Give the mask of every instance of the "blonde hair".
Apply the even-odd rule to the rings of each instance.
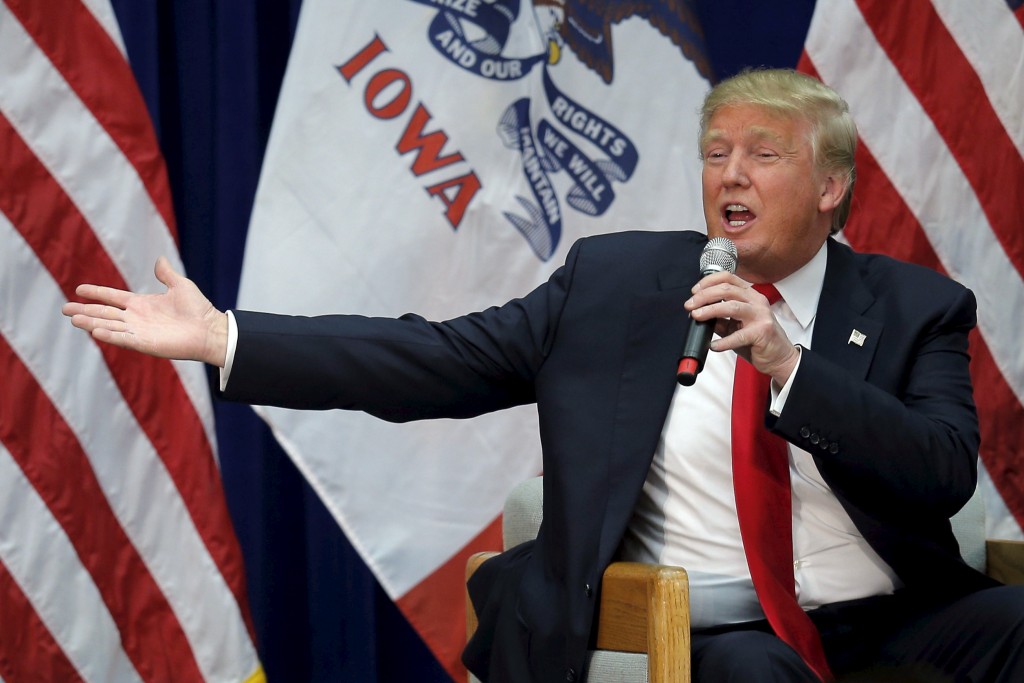
[[[855,158],[857,131],[847,104],[838,93],[815,78],[791,69],[747,69],[719,83],[708,93],[701,110],[699,140],[702,149],[710,120],[721,108],[732,105],[751,104],[788,117],[805,119],[811,126],[809,139],[815,164],[820,169],[838,175],[846,184],[844,195],[833,214],[831,229],[832,234],[839,232],[845,224],[850,212],[853,189],[856,179]]]

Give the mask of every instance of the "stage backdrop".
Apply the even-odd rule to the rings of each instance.
[[[582,235],[627,228],[699,228],[694,108],[712,81],[748,65],[796,66],[817,74],[847,96],[861,130],[860,178],[847,239],[859,249],[883,251],[946,271],[978,293],[980,325],[972,346],[983,432],[984,482],[992,534],[1020,538],[1024,360],[1014,343],[1024,302],[1021,210],[1024,34],[1019,0],[982,0],[965,9],[958,0],[879,1],[747,2],[732,0],[601,5],[570,0],[469,2],[311,0],[287,3],[114,0],[116,17],[167,163],[174,208],[159,211],[170,237],[134,251],[109,247],[118,265],[108,276],[138,287],[157,250],[172,250],[175,215],[184,267],[217,304],[302,312],[419,313],[441,318],[520,295],[557,266],[571,241]],[[470,548],[496,544],[495,518],[504,490],[540,467],[530,410],[469,422],[392,426],[345,414],[308,415],[215,403],[216,430],[227,501],[244,557],[257,649],[270,681],[446,681],[461,674],[455,658],[462,638],[461,561]],[[0,0],[0,59],[13,77],[0,79],[0,111],[17,135],[0,138],[0,213],[17,229],[26,195],[17,191],[16,140],[33,136],[9,103],[14,74],[25,73],[4,32],[73,34],[83,25],[61,23],[66,16],[95,17],[108,36],[117,23],[99,0],[66,0],[30,11],[26,2]],[[25,297],[44,270],[5,267],[0,274],[2,333],[29,389],[56,332],[24,326]],[[16,455],[31,423],[10,400],[0,422],[13,478],[46,492]],[[86,259],[95,252],[55,248],[62,233],[43,234],[33,243],[11,231],[4,253]],[[123,194],[111,177],[92,168],[58,181],[78,206],[78,185],[110,181],[105,202],[117,213]],[[0,527],[0,553],[16,588],[25,586],[9,550],[23,542]],[[216,666],[245,672],[245,629],[241,633]],[[58,300],[78,274],[50,269],[41,286]],[[40,58],[66,64],[87,55],[81,47]],[[103,74],[110,63],[85,62],[61,72]],[[130,623],[114,620],[107,641],[135,635]],[[167,517],[168,502],[146,499],[148,516]],[[113,644],[113,660],[127,670],[141,668]],[[68,628],[40,612],[43,634]],[[96,679],[70,651],[68,658],[87,681]],[[158,181],[149,192],[158,207],[167,198]],[[19,593],[8,588],[2,595],[5,615]],[[129,230],[143,223],[125,211],[120,224]],[[57,505],[44,499],[34,507],[45,518]],[[98,357],[99,352],[82,343],[76,357]],[[50,462],[49,477],[73,474]],[[48,599],[46,581],[32,588]]]

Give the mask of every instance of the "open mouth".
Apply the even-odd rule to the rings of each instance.
[[[725,207],[723,214],[726,222],[731,227],[742,227],[757,217],[747,206],[740,204],[730,204]]]

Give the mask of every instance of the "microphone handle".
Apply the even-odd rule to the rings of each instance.
[[[705,362],[716,321],[713,319],[704,321],[691,320],[691,327],[686,339],[677,371],[677,381],[684,386],[689,386],[693,385]]]

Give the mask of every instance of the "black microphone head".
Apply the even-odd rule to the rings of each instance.
[[[738,263],[738,251],[733,241],[724,237],[716,237],[709,240],[704,247],[700,259],[700,269],[702,274],[707,275],[711,273],[724,271],[735,273]]]

